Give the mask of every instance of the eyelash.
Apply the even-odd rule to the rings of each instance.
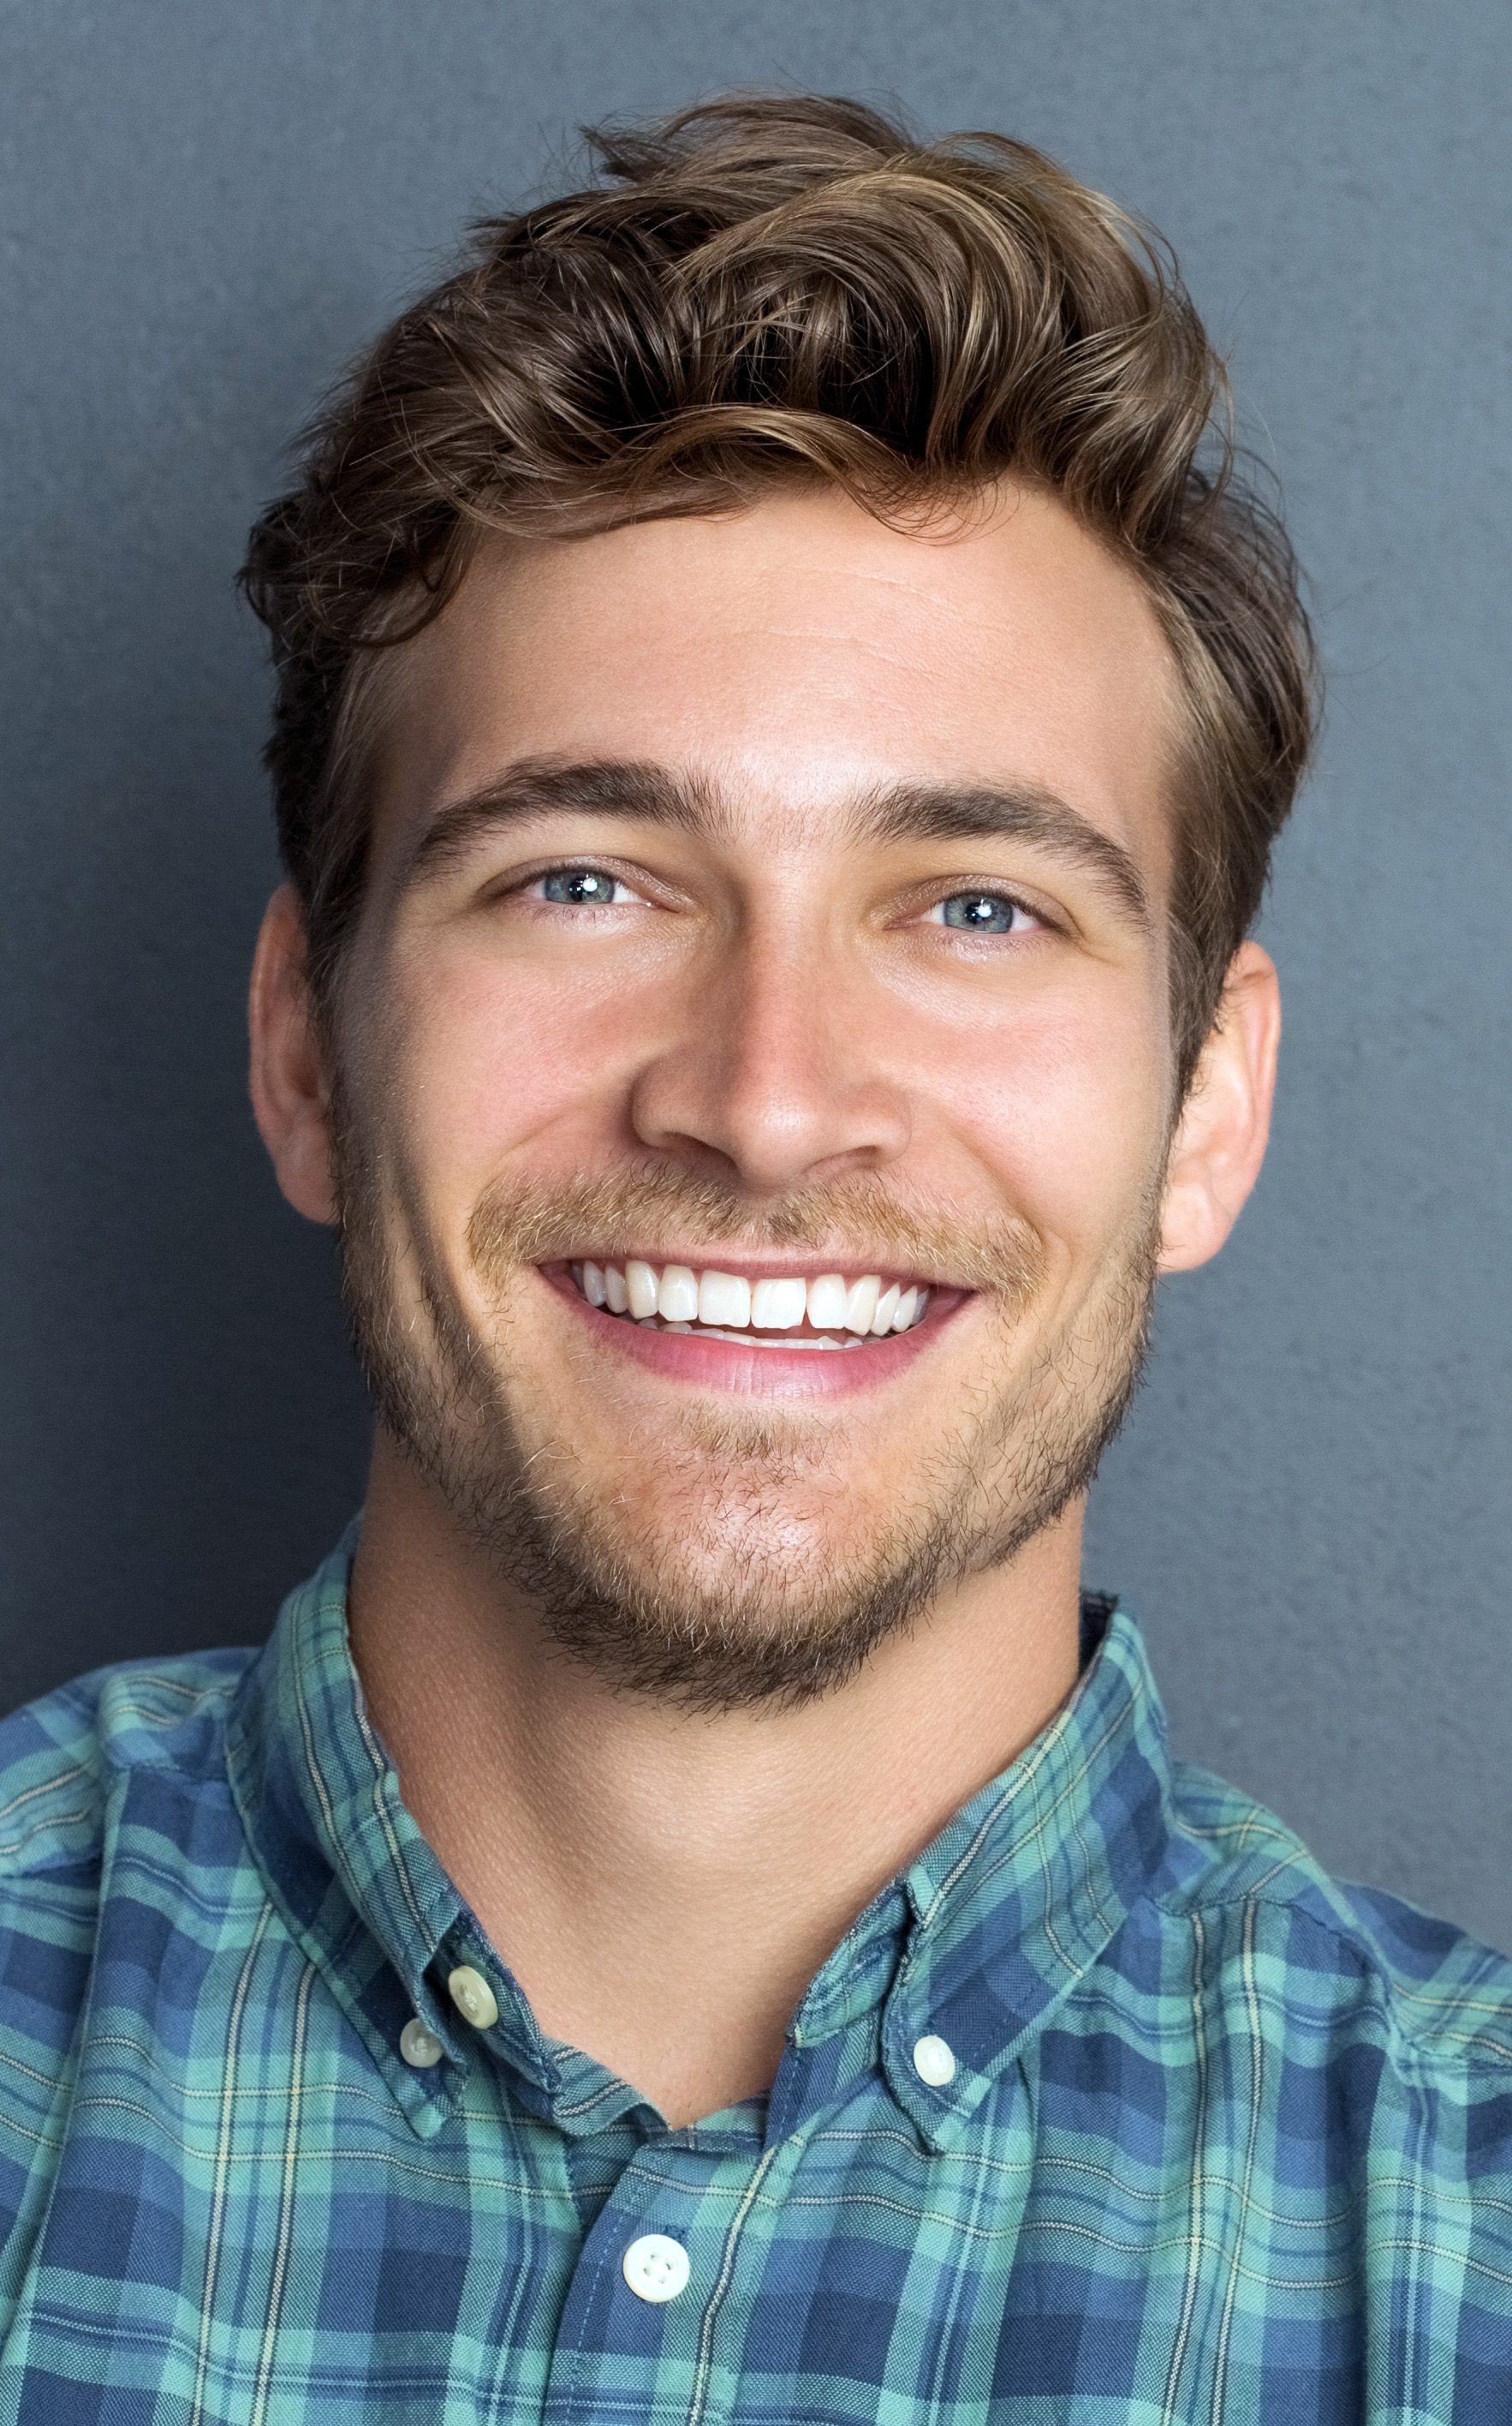
[[[942,914],[952,901],[1001,902],[1014,916],[1029,921],[1029,931],[1046,929],[1052,923],[1015,894],[998,886],[987,885],[959,887],[937,898],[924,914],[925,923],[938,924],[953,932],[996,938],[992,930],[951,924]],[[537,900],[542,907],[559,907],[587,912],[619,908],[627,905],[614,900],[578,903],[549,903],[539,890],[555,878],[588,878],[623,891],[634,900],[641,898],[624,879],[593,863],[561,863],[539,871],[510,889],[519,898]],[[1005,938],[1023,931],[1012,927],[995,931]]]

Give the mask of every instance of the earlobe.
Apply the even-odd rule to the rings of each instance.
[[[284,1197],[307,1219],[329,1225],[336,1219],[330,1137],[329,1092],[324,1055],[308,984],[306,938],[302,912],[294,887],[286,882],[273,894],[264,917],[254,955],[249,1002],[250,1059],[249,1086],[255,1119]]]
[[[1231,962],[1219,1007],[1181,1113],[1168,1157],[1161,1235],[1160,1270],[1166,1271],[1196,1269],[1215,1255],[1228,1237],[1258,1178],[1268,1137],[1280,1026],[1279,986],[1274,963],[1259,945],[1247,940]]]

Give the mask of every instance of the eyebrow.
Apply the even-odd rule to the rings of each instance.
[[[611,759],[571,762],[537,758],[519,761],[493,780],[441,808],[417,837],[399,878],[403,889],[431,879],[461,860],[477,841],[502,830],[570,812],[653,824],[716,838],[729,838],[736,821],[729,804],[703,780],[652,762]],[[935,784],[908,782],[879,787],[852,801],[844,819],[847,839],[887,845],[926,840],[1019,839],[1089,876],[1131,923],[1148,930],[1153,923],[1148,890],[1135,862],[1124,848],[1055,793],[1033,784]]]
[[[714,796],[703,785],[650,761],[596,760],[571,763],[545,759],[520,760],[491,781],[442,807],[417,836],[400,875],[402,887],[430,880],[459,861],[477,841],[492,833],[555,815],[573,813],[622,818],[696,832],[712,832],[729,824]]]
[[[1153,923],[1147,886],[1130,852],[1054,792],[1030,784],[964,786],[902,784],[885,787],[854,805],[849,824],[857,838],[884,843],[922,840],[1021,839],[1090,876],[1135,926],[1148,930]]]

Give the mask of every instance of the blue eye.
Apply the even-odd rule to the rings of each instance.
[[[552,870],[537,881],[540,888],[540,898],[551,902],[571,907],[592,907],[614,906],[616,894],[625,890],[617,880],[602,871],[587,867],[569,866]]]
[[[1008,897],[997,894],[971,892],[949,897],[938,905],[941,922],[950,928],[973,933],[994,935],[1009,933],[1029,916],[1021,904]]]

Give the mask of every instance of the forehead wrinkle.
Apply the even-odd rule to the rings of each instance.
[[[764,618],[752,622],[745,630],[732,629],[729,638],[762,644],[775,639],[806,651],[820,652],[830,645],[846,654],[864,656],[889,671],[911,674],[918,671],[918,649],[887,642],[877,631],[858,631],[841,618],[829,623],[817,618],[810,623],[779,622]],[[905,584],[893,585],[917,603],[917,592],[908,592]]]

